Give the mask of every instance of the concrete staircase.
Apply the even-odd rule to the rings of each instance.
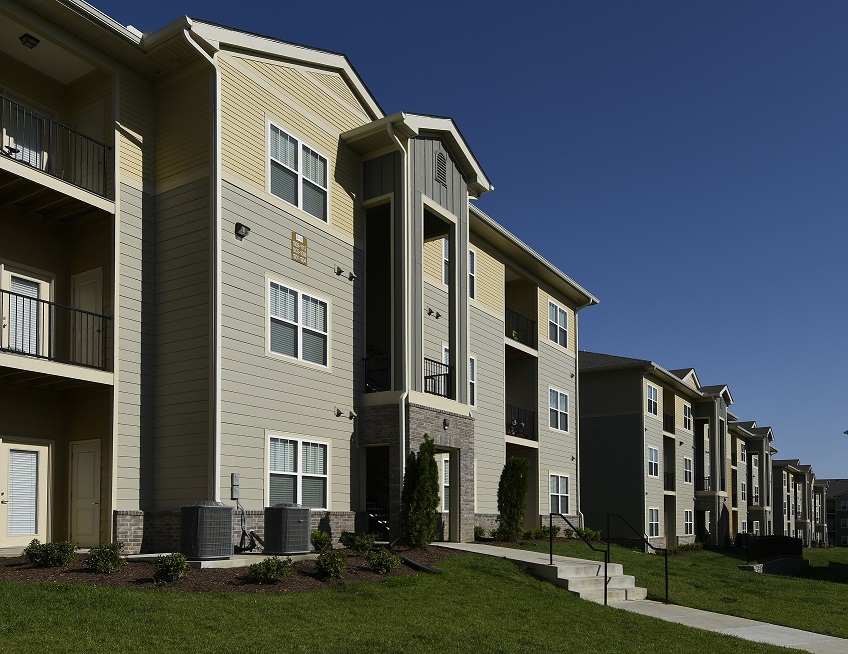
[[[602,604],[604,600],[604,563],[573,559],[564,561],[562,557],[556,557],[554,565],[538,563],[523,562],[521,566],[536,575],[566,589],[584,599]],[[608,576],[607,597],[608,602],[617,602],[631,600],[644,600],[647,596],[647,589],[635,586],[635,576],[623,574],[622,564],[610,563],[607,572]]]

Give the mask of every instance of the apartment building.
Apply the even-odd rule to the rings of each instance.
[[[825,514],[827,537],[828,544],[832,546],[848,546],[848,479],[824,479],[819,482],[826,485],[825,506]]]
[[[820,546],[827,546],[829,542],[825,508],[826,506],[827,482],[823,480],[815,480],[812,486],[812,503],[811,518],[813,525],[812,541]]]
[[[800,538],[806,547],[810,546],[815,537],[814,495],[815,473],[810,465],[802,464],[796,459],[773,460],[774,476],[774,496],[775,500],[774,523],[775,533]]]
[[[771,499],[772,491],[772,456],[777,451],[772,445],[774,437],[771,427],[759,427],[755,421],[730,422],[729,428],[733,444],[732,468],[734,480],[732,487],[734,492],[732,504],[734,511],[734,533],[753,533],[759,535],[769,535],[773,533],[773,525]]]
[[[578,312],[598,300],[472,204],[493,187],[452,119],[409,113],[385,114],[345,56],[183,17],[148,35],[121,25],[83,2],[0,1],[7,38],[0,54],[4,154],[0,155],[0,222],[7,237],[0,241],[4,327],[0,356],[0,388],[6,408],[0,416],[0,487],[9,498],[0,507],[0,547],[67,537],[85,546],[117,538],[133,549],[162,547],[178,506],[201,500],[229,501],[231,473],[239,473],[241,502],[258,520],[262,507],[290,500],[312,508],[312,521],[337,531],[368,526],[369,515],[381,511],[397,529],[404,457],[428,434],[436,441],[443,472],[445,538],[468,541],[476,524],[494,525],[498,477],[508,455],[531,460],[528,526],[553,509],[578,520],[580,504],[577,381]]]

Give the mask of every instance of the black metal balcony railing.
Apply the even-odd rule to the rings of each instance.
[[[522,344],[535,349],[537,348],[537,333],[536,322],[522,315],[517,312],[507,308],[505,311],[505,335],[509,338]]]
[[[711,477],[707,476],[708,477],[698,478],[697,482],[697,486],[696,490],[703,491],[707,491],[711,490]]]
[[[672,472],[664,472],[664,490],[671,491],[676,490],[675,483],[675,474]]]
[[[663,413],[663,428],[664,432],[671,434],[675,434],[675,422],[673,414]]]
[[[452,380],[453,376],[453,371],[452,367],[439,361],[424,357],[424,392],[443,397],[451,397],[453,386]]]
[[[103,197],[107,195],[107,155],[109,147],[51,119],[47,116],[22,105],[4,96],[0,96],[0,123],[2,127],[2,155],[32,167]]]
[[[513,436],[535,441],[537,438],[536,433],[537,413],[507,404],[505,408],[506,427],[505,431],[506,435]]]
[[[363,359],[364,377],[364,392],[368,393],[385,391],[391,389],[391,356],[369,350],[367,357]]]
[[[2,318],[0,337],[0,350],[53,361],[106,370],[108,366],[107,349],[108,323],[110,319],[106,316],[62,305],[6,290],[0,290],[0,314]]]

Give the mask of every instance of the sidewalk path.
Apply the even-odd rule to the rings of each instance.
[[[609,603],[610,607],[628,611],[700,629],[733,636],[750,641],[794,648],[817,654],[848,654],[848,640],[743,618],[648,600]],[[530,563],[549,563],[549,554],[474,543],[436,543],[441,547]],[[554,562],[577,561],[566,557],[554,556]]]

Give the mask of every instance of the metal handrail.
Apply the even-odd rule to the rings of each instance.
[[[607,514],[607,539],[608,559],[611,538],[610,537],[610,518],[614,517],[618,518],[651,549],[657,552],[663,551],[665,562],[665,604],[669,604],[668,562],[668,547],[664,548],[657,548],[650,543],[647,535],[638,531],[620,514]]]
[[[604,605],[608,606],[608,588],[609,582],[608,567],[610,554],[608,542],[605,550],[595,548],[579,529],[575,528],[574,526],[566,516],[558,512],[554,513],[549,513],[549,545],[550,565],[553,565],[553,528],[552,519],[555,514],[563,519],[568,526],[575,532],[591,550],[604,553]]]

